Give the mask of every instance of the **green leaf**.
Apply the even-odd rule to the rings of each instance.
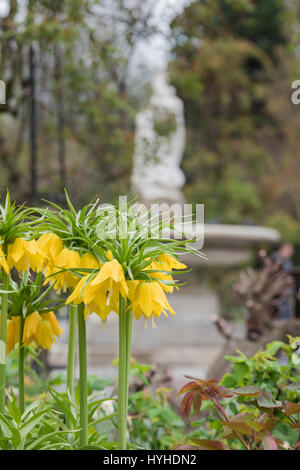
[[[235,378],[232,374],[228,373],[224,375],[221,381],[221,385],[227,388],[237,387],[237,382]]]
[[[248,386],[242,387],[241,388],[233,389],[232,392],[237,395],[244,395],[253,397],[257,397],[263,392],[259,387],[252,385]]]
[[[35,401],[27,407],[22,415],[22,421],[24,421],[27,416],[34,410],[42,404],[42,400],[39,400]]]
[[[9,420],[3,415],[1,413],[0,418],[0,427],[5,437],[10,439],[13,435],[12,429],[13,427]]]
[[[23,424],[20,428],[20,434],[22,439],[24,439],[32,430],[42,419],[42,418],[47,412],[47,410],[43,410],[35,414]]]
[[[249,366],[245,363],[244,362],[238,363],[238,362],[234,364],[233,373],[233,375],[237,382],[243,381],[242,380],[249,371]]]
[[[275,355],[278,351],[280,349],[284,349],[288,348],[289,349],[288,345],[281,341],[273,341],[273,342],[266,345],[266,351],[268,351],[271,355]]]
[[[286,387],[286,389],[292,391],[296,391],[300,390],[300,381],[296,382],[294,382],[290,384]]]
[[[260,407],[267,408],[272,408],[281,407],[282,405],[283,404],[279,401],[276,401],[269,392],[265,391],[262,391],[260,395],[257,398],[257,402]]]

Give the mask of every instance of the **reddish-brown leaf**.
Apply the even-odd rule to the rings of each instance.
[[[193,404],[194,410],[196,414],[199,414],[201,407],[202,402],[202,398],[201,393],[199,393],[195,392],[194,395],[193,400]]]
[[[296,414],[300,413],[300,403],[296,403],[288,401],[285,401],[285,411],[288,416],[295,414]]]
[[[193,392],[188,392],[184,397],[181,403],[181,406],[186,416],[187,417],[188,417],[190,413],[193,400]]]
[[[278,446],[275,439],[271,434],[267,434],[267,435],[263,437],[262,442],[264,450],[278,450]]]
[[[197,446],[187,445],[182,445],[184,446],[179,446],[174,449],[176,450],[198,450],[198,447]]]
[[[200,448],[208,450],[225,450],[225,446],[223,442],[217,440],[201,439],[192,439],[192,442],[198,445]]]
[[[230,430],[238,432],[242,434],[250,435],[250,437],[253,433],[253,429],[246,423],[242,422],[224,422],[225,427],[228,427]]]
[[[221,386],[212,385],[213,390],[214,389],[218,396],[226,398],[230,398],[233,397],[233,394],[226,389],[225,387]]]
[[[178,396],[188,392],[192,390],[201,390],[198,383],[194,382],[190,382],[188,383],[182,387],[180,391],[178,392]]]

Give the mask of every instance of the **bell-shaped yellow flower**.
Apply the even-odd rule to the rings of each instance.
[[[108,299],[108,303],[103,305],[104,304],[99,304],[97,301],[93,301],[88,304],[86,304],[84,312],[85,319],[90,315],[94,313],[95,314],[103,321],[105,321],[107,317],[112,311],[116,311],[112,306]]]
[[[84,268],[95,269],[100,269],[101,265],[101,264],[93,255],[89,253],[84,253],[86,254],[81,255],[80,260],[80,267]]]
[[[36,311],[26,317],[24,323],[23,338],[22,343],[28,345],[34,342],[39,346],[45,349],[50,349],[53,342],[56,342],[55,336],[59,337],[64,331],[60,326],[55,316],[54,312],[49,312],[41,315]]]
[[[83,303],[83,294],[86,284],[87,286],[89,275],[85,275],[87,276],[83,276],[77,284],[71,295],[70,295],[66,301],[66,305],[72,303],[75,305],[79,305],[82,301]]]
[[[138,319],[143,315],[147,318],[154,316],[152,315],[159,317],[162,313],[168,318],[167,311],[175,315],[174,311],[169,304],[166,296],[162,288],[159,283],[155,281],[151,282],[140,281],[130,293],[131,306],[134,316]]]
[[[40,346],[45,349],[50,350],[52,344],[55,340],[50,322],[46,320],[41,320],[36,332],[35,339],[36,343]]]
[[[42,319],[38,312],[36,311],[25,317],[25,319],[23,332],[23,336],[22,340],[23,344],[29,345],[31,342],[35,341],[37,329],[42,320]]]
[[[54,262],[59,253],[63,250],[63,243],[61,239],[56,234],[50,233],[43,233],[37,241],[38,246],[43,253],[47,256],[47,263],[46,267],[51,270],[54,266]]]
[[[167,284],[173,282],[173,279],[172,275],[160,271],[171,271],[175,269],[179,270],[186,269],[186,265],[185,265],[177,260],[172,256],[168,254],[162,254],[147,267],[146,270],[155,270],[156,272],[151,273],[152,278],[158,281],[165,292],[171,293],[174,291],[174,286]],[[162,281],[166,281],[169,283],[166,283]],[[179,287],[175,287],[177,289]]]
[[[177,259],[170,255],[165,253],[165,254],[160,255],[157,259],[158,264],[159,263],[161,267],[160,269],[167,271],[176,270],[182,270],[187,268],[187,266],[179,261]]]
[[[110,297],[109,298],[110,293],[101,289],[99,290],[97,286],[92,287],[90,282],[88,282],[89,275],[82,277],[81,279],[72,293],[67,300],[66,304],[74,303],[72,304],[77,305],[83,302],[85,305],[85,319],[89,314],[96,313],[103,321],[112,310],[112,308],[109,301]]]
[[[7,336],[6,349],[6,353],[9,354],[11,350],[13,350],[15,346],[15,324],[12,319],[8,319],[7,322]]]
[[[7,262],[11,270],[14,266],[19,273],[29,270],[29,267],[35,271],[42,271],[47,261],[47,257],[40,249],[38,245],[36,240],[31,240],[29,241],[22,238],[17,238],[12,244],[8,245],[8,249]]]
[[[20,332],[21,322],[21,318],[18,314],[18,316],[14,316],[11,318],[14,323],[14,328],[15,336],[14,340],[15,344],[21,343],[20,342]]]
[[[67,248],[63,248],[56,257],[54,261],[54,268],[47,270],[48,279],[46,279],[45,283],[48,283],[52,281],[56,281],[54,287],[58,292],[66,292],[67,289],[75,287],[77,284],[79,279],[76,275],[69,271],[59,272],[63,269],[81,268],[80,257],[78,251],[72,250]],[[54,275],[52,276],[49,279],[49,275]]]
[[[103,320],[104,320],[112,310],[118,313],[118,308],[119,294],[126,297],[128,294],[128,288],[122,267],[116,259],[105,263],[101,268],[99,272],[92,281],[88,281],[89,275],[83,276],[67,300],[66,304],[72,303],[76,305],[82,302],[85,304],[85,316],[95,313]]]
[[[14,316],[12,317],[7,319],[7,334],[6,353],[8,354],[14,349],[15,345],[19,343],[20,341],[20,316]],[[0,333],[1,331],[1,314],[0,316]]]
[[[160,284],[164,291],[169,293],[173,293],[174,289],[174,285],[169,285],[165,283],[160,281],[174,282],[171,274],[167,274],[163,272],[159,271],[161,270],[165,270],[167,271],[166,267],[161,265],[158,261],[154,261],[146,268],[146,272],[148,270],[153,270],[157,271],[150,274],[152,278],[156,280]]]
[[[10,273],[10,269],[8,264],[4,253],[1,244],[0,247],[0,265],[7,275],[8,274]]]
[[[97,286],[99,290],[108,291],[114,290],[119,292],[122,296],[126,296],[128,293],[128,288],[125,279],[124,273],[122,267],[116,259],[112,259],[114,260],[109,261],[104,264],[95,278],[91,282],[91,287]]]
[[[60,337],[64,332],[64,331],[59,324],[59,323],[53,311],[50,312],[42,314],[42,319],[47,321],[50,323],[53,333],[55,336]]]

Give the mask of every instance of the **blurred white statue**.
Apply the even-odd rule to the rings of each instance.
[[[180,168],[185,142],[185,127],[182,101],[177,97],[175,89],[168,84],[166,72],[159,72],[154,78],[152,85],[153,92],[147,107],[136,116],[136,128],[134,162],[132,181],[133,190],[139,194],[142,200],[146,202],[159,201],[181,202],[183,198],[181,191],[185,181],[184,174]]]

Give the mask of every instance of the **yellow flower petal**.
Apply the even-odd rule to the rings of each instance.
[[[42,319],[48,321],[50,324],[54,335],[58,337],[60,337],[64,332],[64,331],[61,327],[53,311],[41,315],[43,316],[42,317]]]
[[[14,338],[15,344],[20,343],[20,333],[21,317],[19,316],[13,316],[12,319],[13,323],[14,321],[15,331],[15,340]]]
[[[6,353],[9,354],[11,350],[13,350],[15,346],[15,323],[10,319],[8,319],[7,322],[7,338],[6,349]]]
[[[35,339],[36,343],[40,346],[45,349],[50,350],[54,339],[52,328],[50,322],[45,320],[42,320],[39,325],[36,332]]]
[[[10,273],[10,269],[5,256],[1,244],[0,247],[0,265],[4,270],[6,274],[8,274]]]
[[[26,316],[24,324],[23,337],[22,342],[27,345],[34,341],[37,330],[42,320],[41,315],[40,317],[39,313],[36,311],[31,314]]]
[[[89,253],[84,253],[80,258],[80,267],[85,268],[94,269],[98,269],[101,267],[101,263],[91,254]]]

